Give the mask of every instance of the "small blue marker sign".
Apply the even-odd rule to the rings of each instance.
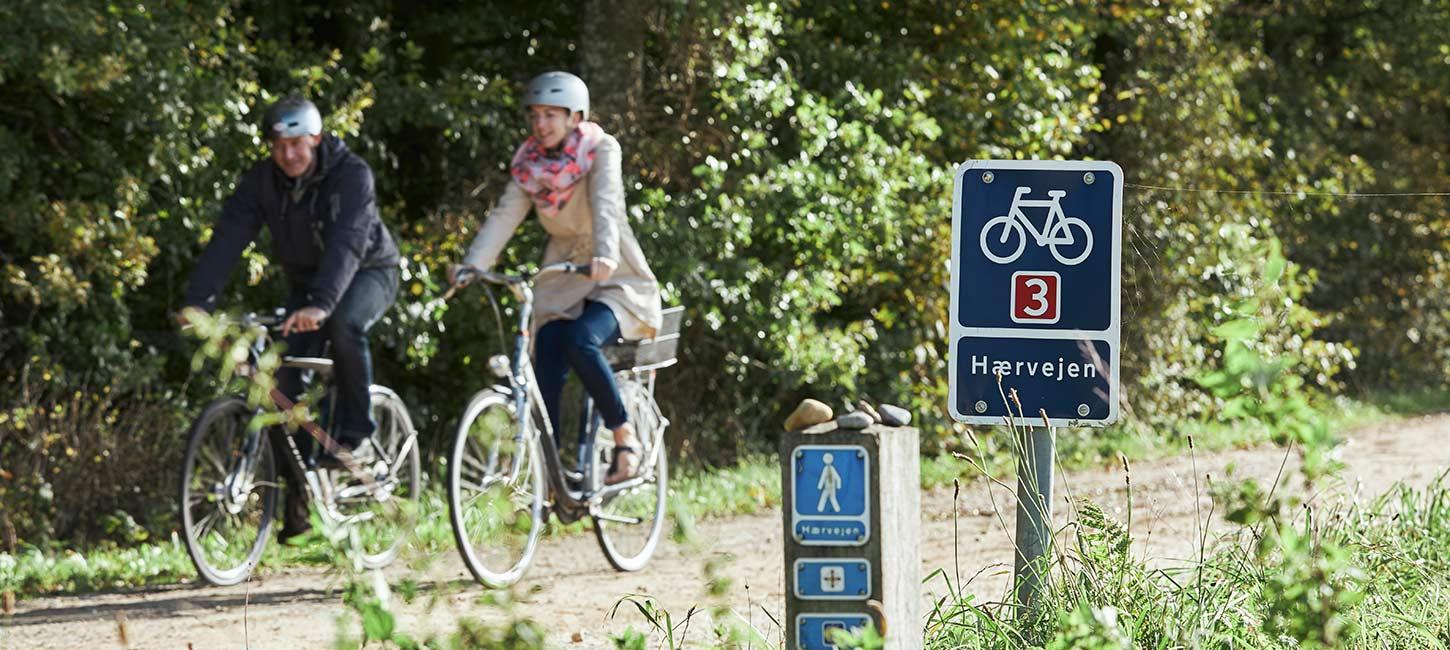
[[[805,600],[867,600],[871,593],[871,574],[869,561],[864,559],[834,559],[798,559],[795,564],[794,579],[794,592],[797,598]]]
[[[799,614],[797,618],[797,640],[800,650],[835,650],[839,647],[830,642],[834,630],[841,630],[850,633],[858,633],[870,624],[870,616],[862,614]]]
[[[869,523],[869,457],[864,447],[853,445],[801,445],[794,450],[791,468],[791,487],[793,491],[792,529],[797,542],[803,545],[839,546],[863,546],[871,535]]]

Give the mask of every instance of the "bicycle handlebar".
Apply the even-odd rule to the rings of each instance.
[[[513,285],[526,284],[544,275],[552,273],[571,273],[588,276],[591,272],[590,265],[565,262],[556,262],[542,267],[532,273],[523,273],[516,275],[503,274],[488,270],[481,270],[470,267],[460,268],[455,274],[455,284],[444,294],[444,300],[448,299],[460,288],[478,279],[494,284]]]
[[[285,315],[278,314],[250,313],[243,316],[243,323],[247,324],[263,326],[274,329],[280,326],[285,320]]]
[[[271,332],[282,332],[283,325],[291,314],[284,308],[279,307],[270,313],[254,312],[247,313],[242,316],[241,323],[244,327],[262,327]]]

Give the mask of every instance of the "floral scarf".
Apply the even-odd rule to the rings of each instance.
[[[511,173],[514,180],[532,197],[534,205],[541,217],[554,217],[571,197],[580,181],[589,173],[595,159],[595,148],[604,134],[603,129],[593,122],[581,122],[577,128],[567,136],[558,150],[548,153],[532,135],[520,146],[512,160]]]

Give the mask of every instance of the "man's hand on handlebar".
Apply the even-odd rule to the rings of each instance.
[[[323,322],[328,316],[327,312],[319,308],[309,306],[296,311],[289,315],[282,325],[282,333],[284,337],[294,331],[301,332],[310,332],[318,330]]]
[[[190,328],[195,322],[195,316],[206,313],[199,308],[188,306],[175,313],[174,317],[177,324],[183,328]]]

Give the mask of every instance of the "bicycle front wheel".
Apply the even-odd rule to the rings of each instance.
[[[597,542],[610,564],[620,571],[638,571],[648,563],[660,540],[666,513],[667,481],[667,456],[663,435],[667,423],[653,411],[654,403],[637,384],[624,383],[620,388],[626,396],[626,403],[637,407],[631,410],[640,444],[640,464],[638,477],[613,486],[598,486],[602,499],[592,518]],[[600,426],[595,447],[599,463],[606,468],[613,455],[613,433],[608,429]]]
[[[468,569],[484,585],[495,588],[505,587],[518,581],[531,561],[545,522],[544,506],[545,488],[540,452],[523,420],[516,415],[509,396],[493,390],[484,390],[476,395],[465,410],[455,438],[448,464],[448,491],[450,518],[459,550]]]
[[[222,586],[237,584],[247,578],[263,554],[276,507],[277,469],[270,442],[264,432],[252,427],[253,410],[239,396],[212,401],[195,421],[189,434],[181,475],[180,494],[183,539],[190,556],[201,577],[210,584]]]

